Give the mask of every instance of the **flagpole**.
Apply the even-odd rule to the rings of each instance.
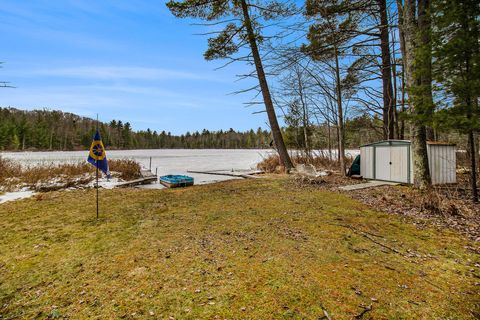
[[[99,216],[99,173],[98,162],[99,160],[97,158],[96,163],[96,217],[98,220]],[[99,126],[98,123],[98,114],[97,112],[96,130],[98,131]]]

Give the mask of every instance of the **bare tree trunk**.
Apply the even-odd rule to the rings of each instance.
[[[338,124],[338,153],[340,164],[340,170],[342,175],[346,175],[345,150],[345,144],[344,140],[345,136],[344,131],[343,114],[342,97],[341,84],[339,64],[338,54],[338,50],[335,46],[334,50],[335,58],[336,86],[337,98],[337,108],[338,116],[337,114]]]
[[[308,107],[306,102],[304,98],[304,94],[303,85],[301,77],[300,70],[296,70],[297,73],[299,93],[300,101],[302,105],[302,118],[303,132],[305,147],[305,153],[309,159],[311,155],[310,151],[310,144],[308,134],[309,121],[308,112]]]
[[[305,151],[307,155],[307,157],[310,157],[310,146],[308,134],[308,121],[306,116],[304,116],[303,119],[303,132],[305,144]]]
[[[54,131],[52,127],[50,134],[49,145],[49,150],[52,150],[53,146],[53,139]]]
[[[476,147],[475,151],[477,151],[477,155],[476,153],[477,159],[477,172],[480,167],[480,134],[476,133],[478,134],[475,134]]]
[[[405,95],[406,91],[405,80],[405,72],[403,67],[402,70],[402,76],[401,74],[402,80],[401,97],[401,101],[400,112],[403,113],[406,111],[405,104]],[[402,118],[400,121],[399,127],[399,139],[401,140],[405,139],[405,122]]]
[[[393,96],[391,63],[389,34],[388,27],[389,23],[388,22],[386,0],[377,0],[377,4],[379,8],[380,22],[380,40],[382,64],[381,69],[383,89],[383,114],[384,138],[389,139],[394,139],[395,108]]]
[[[331,121],[327,120],[327,146],[329,154],[329,158],[331,161],[332,157],[332,151],[331,134],[331,129],[330,122]]]
[[[434,128],[433,128],[429,126],[426,127],[427,135],[427,141],[435,141],[435,135]]]
[[[406,53],[405,46],[406,48],[404,29],[405,29],[404,22],[404,7],[402,3],[402,0],[397,0],[398,23],[400,49],[402,54],[402,57],[404,58],[406,57]],[[405,61],[403,61],[403,65],[405,69]]]
[[[400,112],[402,113],[406,111],[405,104],[406,82],[406,58],[405,45],[404,24],[404,12],[402,2],[401,0],[397,0],[398,24],[399,38],[400,48],[402,56],[402,65],[401,82],[402,80],[401,87],[401,101]],[[399,126],[399,135],[398,135],[401,140],[405,139],[405,121],[402,119]]]
[[[256,40],[249,13],[248,6],[245,0],[241,0],[241,5],[244,19],[244,23],[247,31],[249,42],[261,90],[273,137],[281,162],[287,171],[294,167],[286,148],[276,115],[267,81],[263,67]]]
[[[393,77],[392,76],[393,84],[393,96],[394,114],[395,132],[395,136],[397,139],[401,139],[400,136],[401,135],[400,128],[400,124],[399,115],[397,107],[397,102],[398,88],[396,70],[396,60],[395,58],[392,65],[392,69]]]
[[[398,104],[398,92],[397,69],[397,64],[398,60],[396,58],[395,48],[394,50],[393,48],[392,57],[393,62],[391,66],[392,68],[393,93],[393,99],[395,123],[395,135],[396,139],[401,139],[400,122],[398,110],[397,106]],[[394,46],[396,42],[396,38],[395,33],[392,29],[392,43]]]
[[[428,4],[428,0],[410,0],[405,0],[403,10],[404,15],[403,26],[403,33],[405,37],[405,54],[404,58],[406,67],[407,89],[409,96],[409,101],[414,118],[412,122],[412,149],[414,172],[414,185],[418,188],[423,189],[430,188],[431,182],[428,161],[426,133],[426,127],[424,123],[424,117],[427,111],[426,107],[428,96],[422,87],[422,92],[418,93],[418,88],[424,85],[428,80],[422,77],[423,69],[421,73],[419,69],[428,68],[428,64],[421,60],[425,58],[417,58],[416,54],[421,46],[428,40],[424,35],[426,32],[426,28],[430,28],[429,20],[427,16]],[[416,16],[416,9],[417,1],[419,5],[418,12],[418,22]],[[418,36],[419,31],[422,35]]]
[[[468,138],[469,152],[471,169],[470,172],[470,179],[472,191],[472,201],[475,203],[479,202],[478,201],[477,178],[476,165],[476,148],[475,143],[474,134],[473,130],[470,130],[468,134]]]
[[[470,122],[467,134],[468,138],[468,155],[470,159],[470,180],[472,192],[472,202],[476,204],[479,200],[478,198],[477,181],[477,168],[478,142],[475,136],[475,125],[472,124],[473,117],[478,114],[478,106],[479,100],[475,90],[471,85],[470,88],[462,90],[461,96],[466,108],[466,117],[468,122]],[[465,69],[464,71],[465,75],[463,78],[466,83],[471,83],[475,80],[477,80],[475,72],[475,60],[473,55],[479,53],[478,41],[474,42],[472,41],[471,45],[467,48],[464,51],[461,58]],[[472,26],[470,26],[466,16],[462,16],[461,30],[467,34]]]
[[[420,117],[428,119],[433,115],[432,73],[432,58],[431,29],[430,6],[430,0],[418,0],[418,26],[420,38],[420,42],[419,46],[423,52],[421,57],[417,58],[416,65],[421,64],[421,71],[418,76],[420,79],[421,95]],[[421,141],[416,140],[421,144],[421,148],[423,161],[422,165],[426,164],[426,168],[424,168],[422,174],[426,183],[424,187],[429,187],[431,184],[431,180],[430,169],[428,163],[428,159],[427,142],[432,134],[430,127],[423,123],[421,124],[425,129],[425,139]],[[420,187],[423,184],[419,183]]]

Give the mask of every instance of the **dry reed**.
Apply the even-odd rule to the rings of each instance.
[[[60,184],[69,187],[90,182],[94,178],[95,168],[86,162],[57,164],[53,163],[41,165],[42,166],[23,167],[19,164],[11,160],[0,157],[0,189],[7,191],[22,187],[31,187],[34,189],[43,189],[51,182],[55,184]],[[140,165],[133,160],[124,159],[109,160],[110,171],[123,180],[131,180],[140,177]]]
[[[309,155],[305,153],[300,153],[291,155],[291,159],[295,166],[299,164],[312,164],[315,168],[325,170],[330,170],[334,171],[339,170],[340,164],[338,159],[334,156],[329,155],[327,152],[320,151],[318,152],[313,152]],[[257,169],[261,170],[267,173],[273,173],[281,171],[283,167],[280,162],[278,155],[272,154],[265,158],[257,165]],[[346,158],[347,166],[349,166],[353,159],[347,156]]]
[[[109,161],[109,166],[111,171],[120,173],[120,178],[124,180],[132,180],[140,177],[140,171],[141,167],[139,163],[133,160],[127,159],[114,159]]]

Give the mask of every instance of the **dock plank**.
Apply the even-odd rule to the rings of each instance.
[[[117,188],[130,187],[138,185],[146,184],[154,182],[158,179],[157,178],[156,176],[153,176],[149,177],[143,177],[138,179],[122,182],[117,184],[116,186]]]
[[[232,171],[222,171],[224,172],[218,171],[203,171],[189,170],[186,172],[190,173],[194,173],[212,175],[229,176],[238,178],[251,179],[255,179],[259,177],[253,175],[258,174],[263,173],[260,171],[254,171],[239,173],[235,173],[235,171],[231,172]]]
[[[130,187],[152,183],[157,181],[157,176],[154,174],[149,170],[140,169],[140,178],[132,180],[119,183],[114,187],[121,188]]]

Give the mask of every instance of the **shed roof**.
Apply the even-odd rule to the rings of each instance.
[[[436,141],[427,141],[427,144],[432,145],[450,146],[456,146],[456,144],[452,143]]]
[[[376,146],[381,145],[379,146],[396,145],[410,145],[412,141],[408,140],[396,140],[393,139],[389,140],[383,140],[367,144],[362,145],[361,147],[372,146]],[[427,144],[432,145],[454,146],[456,145],[452,143],[443,142],[431,141],[427,141]]]
[[[363,145],[361,147],[377,145],[409,145],[411,142],[408,140],[381,140],[383,141],[379,141]]]

